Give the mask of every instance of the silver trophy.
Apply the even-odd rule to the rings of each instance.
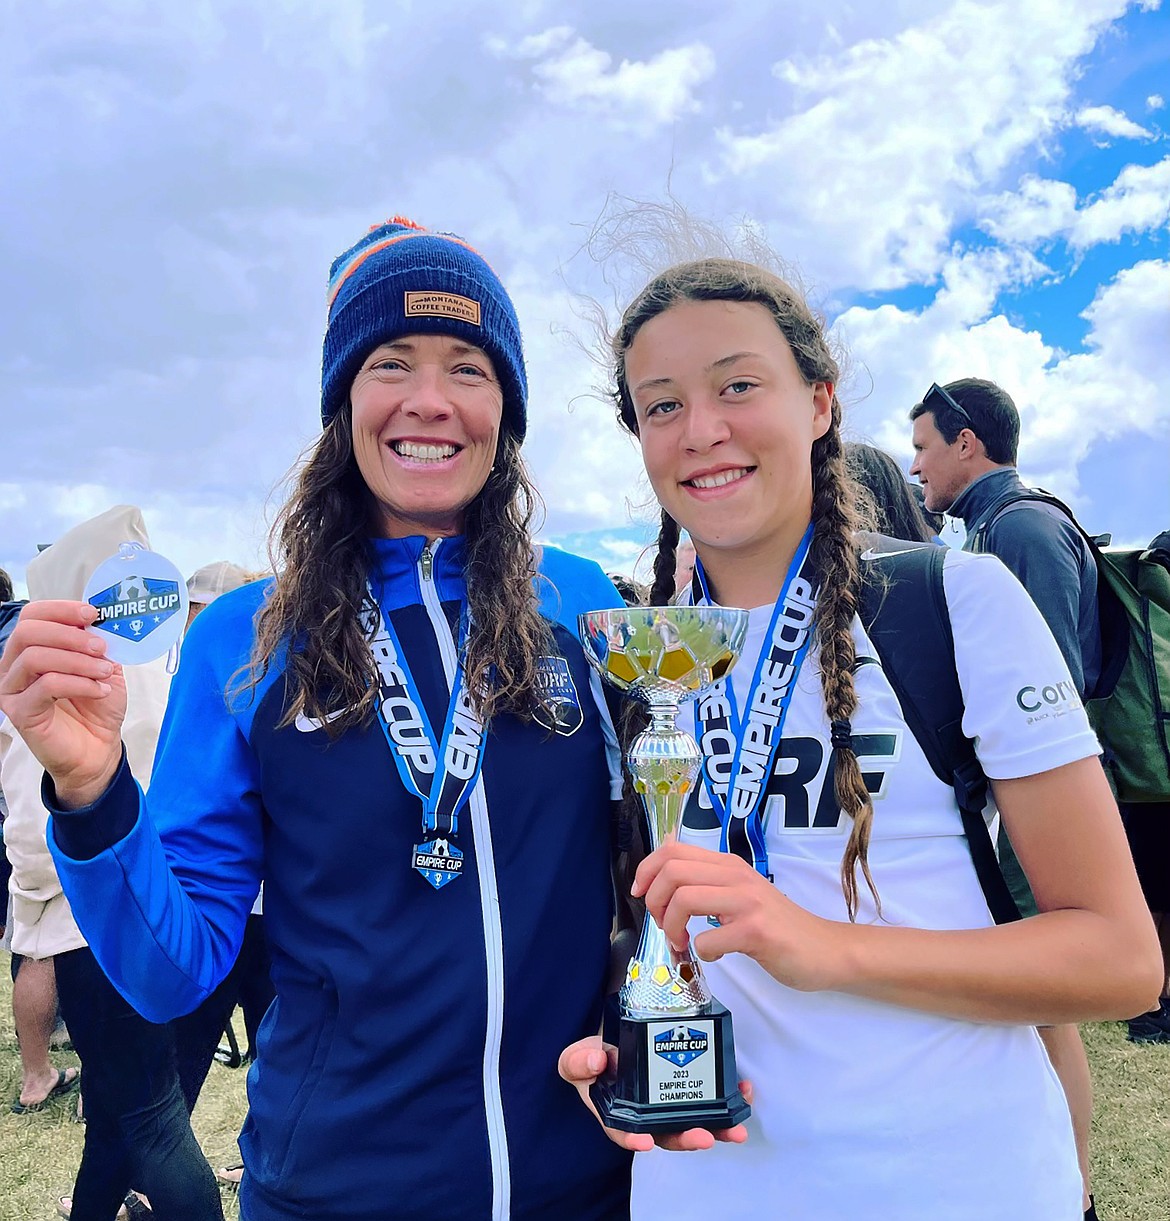
[[[681,954],[672,949],[656,922],[648,914],[622,988],[606,1009],[606,1039],[619,1047],[617,1077],[599,1079],[591,1094],[606,1125],[628,1131],[660,1133],[695,1127],[722,1129],[744,1121],[751,1111],[738,1088],[730,1012],[714,998],[689,945]],[[632,742],[624,760],[646,810],[651,852],[677,831],[686,804],[699,779],[702,757],[694,737],[676,727],[680,703],[697,696],[729,673],[742,648],[748,624],[748,612],[727,607],[629,607],[580,614],[579,629],[587,658],[608,683],[648,706],[652,723]]]

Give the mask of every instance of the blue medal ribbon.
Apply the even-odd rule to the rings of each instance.
[[[696,735],[702,748],[704,781],[722,825],[721,850],[737,853],[765,877],[770,877],[763,814],[768,782],[773,771],[787,713],[801,667],[813,643],[813,620],[819,584],[809,555],[813,532],[810,524],[798,546],[771,617],[767,647],[762,649],[749,690],[747,716],[741,718],[730,677],[723,679],[701,698],[695,708]],[[691,600],[699,604],[712,602],[701,562],[697,560]]]
[[[449,841],[457,835],[459,814],[469,800],[482,768],[485,740],[483,726],[468,697],[461,668],[456,672],[441,742],[437,740],[394,628],[379,608],[372,648],[378,676],[377,715],[404,787],[422,800],[424,843],[414,846],[413,866],[438,890],[461,873],[463,854]],[[466,635],[466,614],[460,632],[461,644]]]

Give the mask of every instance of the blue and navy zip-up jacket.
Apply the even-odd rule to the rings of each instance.
[[[248,659],[263,583],[220,597],[192,625],[172,691],[147,799],[124,766],[105,795],[82,812],[54,811],[51,840],[61,880],[86,939],[117,989],[150,1020],[163,1021],[191,1010],[211,992],[233,963],[261,879],[276,998],[263,1022],[248,1084],[250,1108],[240,1141],[246,1168],[240,1204],[248,1220],[421,1218],[605,1219],[627,1215],[629,1164],[556,1070],[562,1048],[599,1028],[611,931],[610,813],[617,750],[598,681],[588,669],[574,630],[579,611],[621,603],[596,564],[547,548],[541,558],[540,596],[563,659],[547,663],[561,705],[555,732],[506,714],[491,721],[480,780],[461,814],[457,842],[465,858],[462,875],[436,891],[412,867],[412,847],[424,839],[421,802],[404,788],[378,721],[330,741],[324,729],[303,717],[280,729],[288,695],[280,657],[249,701],[224,701],[230,679]],[[397,635],[436,734],[446,721],[456,629],[464,595],[462,539],[445,540],[426,555],[423,538],[373,541],[372,585]]]

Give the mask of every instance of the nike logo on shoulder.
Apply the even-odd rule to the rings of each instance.
[[[321,720],[307,716],[302,712],[298,713],[294,722],[295,728],[304,733],[309,733],[324,729],[325,725],[346,714],[350,710],[346,709],[329,713]]]

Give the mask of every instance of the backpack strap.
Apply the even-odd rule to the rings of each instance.
[[[1000,870],[994,846],[983,814],[989,786],[970,739],[962,731],[964,704],[955,664],[953,634],[942,580],[946,547],[908,544],[875,537],[876,550],[866,552],[859,611],[864,628],[877,653],[907,723],[936,776],[953,789],[975,869],[991,914],[998,925],[1020,919],[1020,914]]]
[[[1065,503],[1055,495],[1041,488],[1027,488],[1007,496],[995,506],[987,519],[977,530],[971,551],[986,551],[986,537],[991,528],[1003,513],[1013,505],[1028,501],[1046,504],[1056,508],[1069,520],[1088,548],[1097,573],[1098,622],[1102,650],[1101,671],[1092,690],[1085,692],[1085,700],[1103,699],[1111,695],[1116,687],[1128,655],[1129,633],[1125,607],[1112,588],[1106,559],[1102,555],[1098,539],[1088,533]]]

